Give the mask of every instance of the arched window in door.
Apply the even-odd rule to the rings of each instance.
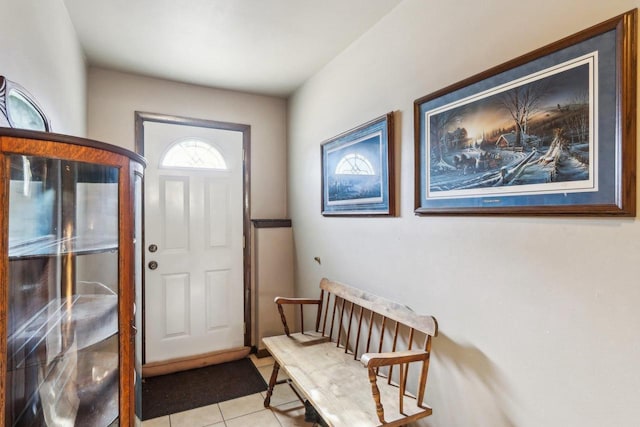
[[[162,157],[160,167],[220,170],[227,170],[228,166],[221,152],[209,142],[198,138],[190,138],[177,141],[171,145]]]

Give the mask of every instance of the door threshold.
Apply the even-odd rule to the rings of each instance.
[[[193,356],[171,359],[164,361],[153,362],[143,365],[142,370],[142,377],[144,378],[173,373],[232,361],[242,359],[249,355],[251,348],[247,346],[223,350]]]

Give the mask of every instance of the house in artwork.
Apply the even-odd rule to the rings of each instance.
[[[496,141],[495,147],[499,149],[505,149],[507,150],[516,148],[517,135],[514,131],[513,132],[500,135]],[[540,144],[540,138],[536,136],[523,133],[521,135],[521,147],[538,147]]]
[[[516,140],[516,134],[514,133],[506,133],[508,134],[503,134],[499,136],[495,144],[496,148],[501,149],[507,149],[515,146]]]

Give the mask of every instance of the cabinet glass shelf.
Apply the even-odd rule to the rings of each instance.
[[[15,239],[9,242],[9,259],[15,259],[31,257],[56,256],[71,254],[81,255],[114,251],[118,249],[117,240],[107,240],[85,239],[76,237],[64,239],[60,239],[53,235],[47,235],[29,239]]]

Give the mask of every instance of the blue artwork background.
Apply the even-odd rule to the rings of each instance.
[[[380,135],[375,136],[330,152],[327,157],[327,180],[328,190],[327,197],[328,203],[350,200],[355,201],[382,197],[381,164],[381,144]],[[343,158],[354,154],[360,156],[368,161],[373,169],[373,175],[363,174],[336,174],[336,169]]]

